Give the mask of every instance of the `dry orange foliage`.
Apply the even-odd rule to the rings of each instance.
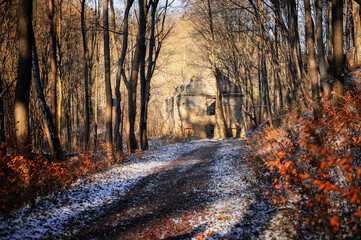
[[[109,166],[107,161],[103,161],[100,156],[96,157],[87,153],[78,153],[72,156],[66,156],[62,162],[58,162],[52,161],[47,155],[36,155],[31,158],[33,159],[25,159],[24,157],[16,156],[15,157],[7,156],[0,158],[0,201],[1,213],[6,213],[17,207],[27,203],[31,203],[38,196],[43,195],[55,190],[59,190],[65,188],[79,178]]]
[[[253,160],[258,159],[265,165],[263,171],[270,173],[273,184],[273,189],[272,193],[267,192],[272,202],[278,205],[285,205],[291,201],[304,212],[308,212],[309,216],[304,218],[305,225],[317,225],[327,233],[331,232],[336,236],[342,236],[342,234],[355,234],[360,233],[361,225],[361,113],[361,86],[357,86],[345,96],[345,106],[341,109],[337,109],[330,103],[326,102],[322,107],[323,116],[315,122],[311,114],[304,114],[294,126],[284,125],[278,129],[271,129],[254,136],[256,144],[255,149],[261,150],[253,156]]]

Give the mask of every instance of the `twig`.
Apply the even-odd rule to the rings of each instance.
[[[3,96],[9,89],[17,79],[14,79],[0,94],[0,98],[3,97]]]

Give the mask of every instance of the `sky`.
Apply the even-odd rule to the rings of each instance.
[[[182,0],[168,0],[170,4],[171,2],[171,8],[178,9],[182,6]],[[115,4],[115,8],[123,8],[124,6],[124,0],[115,0],[114,3]],[[160,0],[160,5],[163,2],[165,2],[165,0]]]

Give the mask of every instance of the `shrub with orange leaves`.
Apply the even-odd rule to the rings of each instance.
[[[319,234],[338,237],[343,236],[352,237],[360,234],[361,226],[361,125],[361,89],[358,85],[353,90],[349,92],[345,98],[345,103],[342,109],[336,109],[331,103],[324,103],[322,110],[322,117],[316,120],[313,119],[312,114],[305,113],[294,126],[284,125],[278,129],[267,129],[253,137],[254,148],[258,150],[252,158],[253,162],[258,160],[263,166],[263,175],[269,176],[273,184],[273,191],[268,194],[272,201],[280,206],[290,204],[296,206],[301,215],[299,222],[303,224],[304,228],[317,228]],[[270,133],[275,133],[273,137]]]
[[[0,214],[5,214],[18,207],[26,203],[31,203],[38,196],[44,195],[57,190],[65,188],[79,178],[98,171],[109,166],[108,161],[104,161],[105,152],[99,156],[90,155],[89,153],[78,153],[72,156],[66,156],[62,162],[54,162],[46,155],[34,155],[31,160],[16,156],[15,157],[7,156],[0,158]]]

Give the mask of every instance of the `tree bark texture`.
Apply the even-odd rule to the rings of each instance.
[[[146,49],[145,44],[146,22],[146,16],[145,18],[146,11],[145,7],[146,7],[144,0],[140,0],[138,5],[139,9],[139,26],[136,45],[132,65],[131,78],[127,86],[128,92],[128,150],[133,153],[138,147],[138,143],[137,143],[134,131],[136,114],[136,95],[140,66],[142,59],[144,59]]]
[[[29,133],[29,103],[31,79],[32,39],[31,35],[32,15],[32,0],[19,0],[19,25],[18,32],[19,42],[18,77],[15,93],[15,110],[14,108],[15,121],[16,137],[19,154],[29,158],[31,150],[31,145]]]
[[[294,0],[288,0],[287,3],[288,14],[289,36],[288,40],[290,45],[291,57],[292,64],[296,73],[297,81],[294,80],[294,84],[291,99],[292,97],[292,101],[295,101],[297,97],[297,93],[299,90],[301,85],[303,70],[302,56],[301,54],[300,41],[298,29],[298,17],[296,1]]]
[[[109,37],[109,31],[108,8],[108,0],[103,0],[103,26],[104,28],[103,32],[104,38],[104,49],[105,79],[106,105],[105,115],[106,127],[106,145],[108,153],[108,157],[111,164],[114,162],[113,136],[112,131],[112,96],[110,76],[110,60]]]
[[[327,28],[326,37],[327,55],[328,62],[330,62],[332,61],[333,53],[332,34],[332,1],[326,1],[326,30]]]
[[[218,130],[218,134],[220,138],[227,138],[229,134],[228,133],[228,129],[224,114],[223,107],[223,92],[222,79],[223,75],[219,69],[218,69],[216,61],[215,42],[214,30],[213,23],[213,14],[212,10],[211,5],[212,0],[207,0],[207,8],[208,14],[209,28],[211,36],[211,57],[212,71],[215,77],[216,81],[216,116],[216,121]]]
[[[6,147],[5,142],[6,144],[5,124],[5,116],[4,107],[3,98],[4,97],[0,96],[0,157],[4,157],[6,154]],[[3,83],[0,75],[0,93],[4,92],[3,91]]]
[[[85,119],[85,123],[84,138],[85,150],[88,150],[89,146],[90,130],[90,115],[89,88],[89,56],[87,43],[86,28],[85,23],[86,19],[85,12],[85,0],[82,0],[81,5],[81,24],[82,38],[83,50],[84,72],[84,101]]]
[[[53,119],[54,115],[53,116],[46,102],[42,86],[41,87],[40,72],[37,53],[34,34],[32,30],[32,63],[35,85],[40,106],[47,126],[50,137],[49,143],[51,152],[54,157],[58,160],[62,160],[63,155],[63,151],[61,145],[58,135],[57,129]]]
[[[344,80],[343,76],[344,70],[344,62],[343,39],[343,0],[332,0],[332,21],[333,43],[333,55],[334,77],[335,75],[334,81],[334,85],[333,89],[334,95],[334,102],[336,106],[340,106],[342,103],[342,99],[344,92]]]
[[[316,13],[316,26],[317,44],[318,62],[320,77],[320,81],[323,87],[324,96],[328,99],[330,97],[331,93],[331,87],[328,78],[328,74],[326,65],[325,50],[323,40],[323,29],[322,24],[323,4],[323,0],[317,0],[315,1]]]
[[[56,25],[55,11],[55,7],[54,0],[49,0],[49,9],[50,31],[50,67],[51,65],[50,73],[50,84],[51,92],[50,90],[51,102],[51,111],[53,116],[52,117],[53,121],[56,126],[57,116],[57,64],[56,60],[57,56],[56,51],[56,33],[55,29]]]
[[[361,28],[360,9],[360,5],[354,1],[352,1],[352,11],[353,25],[354,35],[355,55],[355,61],[357,66],[360,66],[361,64]]]
[[[155,35],[156,13],[159,0],[152,1],[151,20],[150,37],[148,51],[148,61],[147,59],[148,65],[147,73],[145,76],[145,64],[144,59],[141,65],[142,70],[141,71],[141,105],[140,128],[140,138],[141,146],[142,150],[148,150],[149,147],[148,142],[147,131],[148,109],[149,102],[150,96],[150,82],[154,71],[155,61],[153,58],[154,53],[155,41]]]
[[[320,103],[318,75],[317,70],[317,66],[314,42],[314,33],[311,13],[311,9],[310,0],[304,0],[305,13],[306,27],[306,38],[308,49],[308,57],[309,73],[311,81],[312,96],[313,104],[313,111],[315,120],[319,118],[320,117],[320,113],[319,104]]]
[[[117,59],[118,62],[115,87],[116,103],[116,107],[115,105],[116,111],[114,133],[116,148],[119,150],[123,150],[123,146],[122,135],[119,130],[120,127],[122,114],[121,109],[121,95],[120,91],[121,77],[123,72],[124,80],[125,84],[128,85],[126,78],[125,80],[124,67],[124,63],[128,47],[128,29],[129,13],[132,6],[134,2],[134,0],[128,0],[126,4],[126,7],[124,15],[123,26],[123,38],[122,51],[120,57],[118,56],[119,59]],[[114,45],[116,45],[115,43],[114,41]]]

